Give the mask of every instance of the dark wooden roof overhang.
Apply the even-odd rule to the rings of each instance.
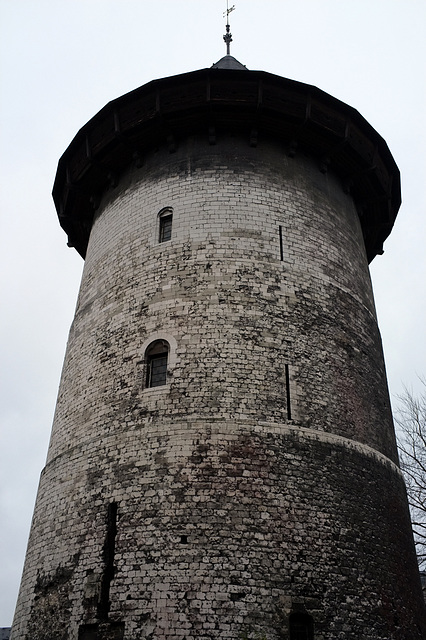
[[[120,175],[131,162],[141,163],[145,152],[166,143],[173,152],[181,138],[198,133],[212,139],[220,132],[243,133],[252,145],[260,135],[282,142],[290,156],[298,149],[317,157],[321,171],[331,169],[340,176],[344,188],[351,192],[357,206],[363,230],[368,260],[383,252],[383,243],[393,226],[401,201],[399,170],[384,140],[357,111],[315,87],[260,71],[234,70],[211,68],[153,81],[109,103],[79,131],[59,161],[53,192],[53,196],[61,225],[68,235],[69,244],[85,257],[94,214],[103,192],[118,182]]]

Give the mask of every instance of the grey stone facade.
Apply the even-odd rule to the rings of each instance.
[[[12,634],[13,640],[86,640],[110,638],[165,640],[251,639],[289,640],[291,614],[311,620],[315,640],[419,640],[426,637],[425,613],[415,557],[404,485],[399,469],[379,332],[377,326],[359,205],[332,166],[325,172],[312,152],[287,153],[282,141],[267,133],[254,142],[230,125],[212,139],[184,124],[177,144],[145,145],[142,161],[127,165],[111,188],[102,190],[92,224],[80,292],[65,359],[46,467],[42,475]],[[146,348],[158,339],[170,345],[166,384],[146,389]],[[172,240],[159,243],[159,214],[165,207],[173,211]]]

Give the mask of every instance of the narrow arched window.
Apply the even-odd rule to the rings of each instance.
[[[290,615],[289,622],[290,640],[314,640],[314,631],[313,620],[311,616],[305,613],[299,612],[295,612]]]
[[[166,384],[167,376],[167,369],[169,350],[169,344],[164,340],[157,340],[148,346],[145,353],[146,371],[146,382],[145,386],[149,388],[164,385]]]
[[[162,243],[171,240],[172,230],[173,215],[173,211],[170,207],[159,212],[159,243]]]

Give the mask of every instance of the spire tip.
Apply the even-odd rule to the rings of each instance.
[[[223,37],[223,39],[226,45],[227,51],[227,55],[230,55],[230,45],[232,41],[232,35],[230,32],[229,18],[229,14],[234,10],[235,10],[235,5],[233,5],[229,9],[229,0],[227,0],[227,8],[225,12],[223,14],[224,18],[226,16],[227,20],[226,25],[226,33]]]

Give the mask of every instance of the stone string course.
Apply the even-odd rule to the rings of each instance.
[[[13,640],[87,640],[121,638],[128,640],[288,640],[289,613],[302,610],[313,617],[316,640],[419,640],[426,637],[426,628],[403,481],[399,470],[381,344],[361,230],[355,206],[332,173],[321,174],[315,161],[301,154],[289,159],[277,145],[264,141],[255,149],[238,138],[220,139],[215,147],[191,137],[172,154],[161,148],[146,157],[141,169],[133,168],[103,199],[92,230],[74,322],[70,332],[46,467],[42,475],[13,631]],[[145,389],[145,346],[160,336],[171,344],[167,384],[155,389]],[[172,241],[158,245],[158,213],[165,207],[173,207]],[[111,504],[115,505],[117,519],[111,524]]]

